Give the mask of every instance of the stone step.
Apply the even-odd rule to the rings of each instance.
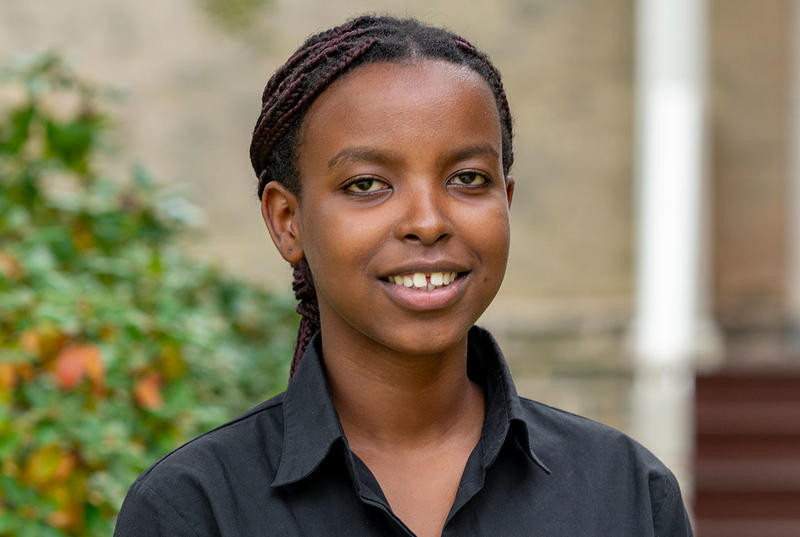
[[[796,459],[711,459],[699,461],[695,472],[695,490],[703,494],[722,493],[744,493],[775,492],[790,494],[800,494],[800,453]]]
[[[696,381],[696,408],[695,495],[694,511],[698,537],[769,537],[800,536],[800,375],[797,371],[759,372],[750,373],[739,371],[699,376]]]
[[[782,519],[773,519],[767,518],[755,520],[722,518],[724,519],[706,518],[695,521],[695,529],[696,537],[800,537],[800,518]]]

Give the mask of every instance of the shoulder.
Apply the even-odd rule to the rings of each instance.
[[[520,398],[532,438],[535,450],[555,463],[568,459],[573,464],[583,462],[595,464],[607,461],[627,460],[629,468],[647,471],[668,472],[665,466],[648,450],[623,432],[590,419],[525,398]]]
[[[194,528],[212,527],[207,520],[210,503],[216,503],[221,499],[246,497],[252,490],[263,489],[265,481],[269,485],[278,466],[283,440],[283,393],[232,420],[186,443],[163,457],[140,475],[129,489],[118,519],[116,535],[196,535]]]
[[[655,518],[662,511],[683,511],[680,489],[674,474],[650,451],[625,433],[587,418],[521,397],[522,406],[527,416],[533,450],[553,472],[553,476],[576,475],[585,483],[596,483],[600,489],[629,493],[647,501]]]
[[[207,432],[189,441],[163,457],[140,475],[137,481],[152,488],[158,486],[159,482],[166,474],[183,473],[191,473],[214,474],[211,471],[223,464],[227,465],[247,464],[255,457],[265,457],[269,459],[279,456],[282,444],[283,428],[283,407],[284,392],[277,396],[256,406],[238,417]]]
[[[549,502],[542,500],[555,512],[559,513],[575,527],[603,529],[596,534],[611,535],[640,535],[650,537],[690,537],[692,533],[676,477],[654,454],[630,437],[622,432],[592,420],[527,399],[520,398],[521,410],[520,416],[526,423],[531,450],[548,469],[548,475],[537,480],[537,491],[541,498],[551,498]],[[574,534],[587,534],[577,530]]]

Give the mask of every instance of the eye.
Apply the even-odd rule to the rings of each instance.
[[[370,193],[388,189],[388,185],[384,182],[374,177],[360,177],[346,185],[345,190],[349,192],[360,194]]]
[[[450,177],[447,183],[459,186],[474,187],[479,187],[486,186],[489,182],[488,177],[481,173],[474,171],[461,171]]]

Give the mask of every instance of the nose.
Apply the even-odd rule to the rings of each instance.
[[[398,223],[396,230],[398,238],[419,243],[425,246],[430,246],[451,236],[453,232],[452,222],[448,215],[447,201],[441,193],[437,193],[434,188],[420,188],[408,192],[403,197],[404,209],[402,217]]]

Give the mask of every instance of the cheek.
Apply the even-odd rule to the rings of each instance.
[[[471,225],[474,229],[474,236],[475,240],[480,242],[482,249],[485,253],[492,261],[505,264],[508,255],[510,240],[510,224],[507,210],[503,207],[496,206],[488,209],[482,218],[477,220]]]
[[[337,287],[344,286],[343,278],[354,280],[353,275],[365,273],[369,263],[385,233],[376,219],[365,217],[363,213],[348,211],[340,204],[330,204],[326,206],[318,206],[305,214],[311,215],[301,220],[304,252],[315,276],[321,286],[328,287],[332,284]],[[324,275],[331,275],[333,279],[332,283],[322,276],[324,270]]]

